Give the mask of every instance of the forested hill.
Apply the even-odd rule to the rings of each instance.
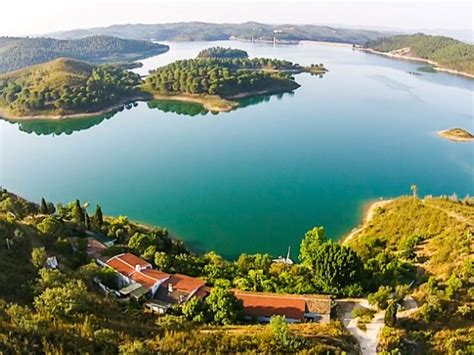
[[[0,37],[0,72],[6,72],[32,65],[46,62],[61,57],[66,57],[95,63],[114,62],[128,62],[165,52],[168,50],[168,46],[154,43],[149,41],[125,39],[108,36],[91,36],[85,38],[74,40],[61,40],[49,38],[29,38],[7,37]]]
[[[278,41],[293,41],[308,40],[362,44],[370,40],[373,40],[388,34],[382,32],[367,30],[337,28],[326,26],[288,24],[284,25],[273,25],[254,22],[248,22],[240,24],[220,24],[197,22],[182,22],[180,23],[158,24],[126,24],[107,27],[74,30],[49,34],[51,37],[68,39],[77,38],[93,35],[110,35],[124,38],[181,41],[203,41],[226,40],[232,37],[244,40],[258,40],[273,41],[274,36]]]
[[[140,95],[137,87],[141,81],[138,75],[126,70],[113,66],[104,64],[98,66],[66,58],[59,58],[49,62],[39,64],[0,75],[0,109],[9,116],[16,117],[50,115],[63,115],[96,112]]]
[[[405,55],[413,57],[417,57],[437,62],[439,66],[464,72],[474,74],[474,45],[461,42],[452,38],[441,36],[432,36],[419,33],[412,35],[402,35],[383,38],[369,42],[367,46],[375,50],[383,52],[388,52],[406,48],[411,50]]]

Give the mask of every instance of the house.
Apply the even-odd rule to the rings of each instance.
[[[157,270],[152,269],[152,265],[148,262],[130,253],[123,253],[115,256],[105,261],[105,262],[98,259],[98,263],[111,268],[117,272],[119,290],[120,294],[126,297],[132,297],[138,300],[149,294],[152,298],[162,283],[169,279],[171,275]]]
[[[247,292],[234,290],[235,296],[243,302],[244,314],[247,319],[254,319],[261,322],[268,322],[273,315],[285,316],[287,322],[293,323],[295,322],[310,321],[326,323],[330,321],[331,301],[331,297],[324,295],[292,295],[267,293]]]
[[[157,292],[154,295],[151,300],[146,303],[146,306],[155,313],[164,313],[174,305],[184,303],[193,297],[204,298],[210,293],[210,289],[205,286],[205,281],[200,279],[180,274],[174,274],[160,285]]]
[[[44,266],[48,269],[57,269],[59,265],[59,264],[57,260],[56,256],[52,256],[47,258]]]

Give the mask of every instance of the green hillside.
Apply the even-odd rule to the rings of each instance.
[[[97,66],[66,58],[60,58],[49,62],[29,67],[0,75],[0,108],[10,116],[24,116],[61,115],[79,113],[95,112],[121,102],[123,100],[139,93],[136,87],[140,82],[139,76],[123,69],[108,65]]]
[[[465,43],[448,37],[440,36],[433,36],[422,34],[415,34],[413,35],[402,35],[382,38],[374,41],[368,42],[367,46],[381,52],[388,52],[405,48],[410,48],[410,52],[407,56],[417,57],[437,62],[439,66],[464,72],[474,74],[474,45]]]
[[[373,282],[381,286],[376,292],[369,296],[369,303],[373,298],[379,306],[391,298],[391,292],[396,291],[397,284],[391,282],[407,277],[412,284],[411,295],[419,307],[416,311],[400,318],[394,326],[385,326],[380,337],[379,349],[389,353],[452,354],[466,354],[472,352],[472,341],[474,334],[474,306],[473,302],[474,278],[473,256],[474,252],[474,200],[468,197],[461,199],[454,195],[449,197],[431,198],[404,197],[396,199],[377,209],[370,221],[366,222],[360,232],[349,241],[349,245],[362,257]],[[412,271],[403,276],[400,270],[407,269],[408,265],[412,267]]]
[[[60,40],[49,38],[29,38],[7,37],[0,37],[0,72],[5,72],[40,63],[47,62],[60,57],[68,57],[73,59],[95,63],[128,62],[165,52],[168,50],[168,46],[154,43],[148,41],[124,39],[108,36],[93,36],[75,40]]]

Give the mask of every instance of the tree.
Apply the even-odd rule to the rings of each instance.
[[[300,253],[299,258],[302,263],[309,266],[312,262],[312,258],[314,254],[319,247],[324,241],[324,227],[320,226],[319,227],[315,227],[310,230],[306,232],[300,246]]]
[[[85,302],[84,296],[87,291],[83,281],[71,281],[60,287],[54,287],[45,289],[39,296],[35,297],[34,302],[35,309],[41,314],[46,317],[49,317],[57,319],[62,319],[74,316],[78,312],[83,309]]]
[[[290,332],[284,316],[272,316],[269,324],[273,335],[277,341],[279,343],[283,346],[287,345],[291,337],[291,333]]]
[[[95,212],[93,216],[93,222],[96,227],[99,228],[103,225],[103,214],[100,205],[97,205],[96,208]]]
[[[243,305],[242,301],[237,299],[233,293],[228,287],[217,286],[212,289],[209,295],[205,300],[205,302],[208,308],[208,318],[211,323],[218,325],[226,325],[238,323],[243,319]]]
[[[204,323],[207,319],[206,317],[209,312],[207,304],[197,297],[193,297],[189,301],[185,303],[182,309],[183,314],[187,319],[197,323]]]
[[[84,211],[81,206],[79,200],[76,200],[73,209],[73,213],[74,219],[77,223],[81,223],[81,224],[85,222],[85,216]]]
[[[397,319],[396,317],[397,315],[398,304],[394,302],[390,302],[385,312],[384,318],[384,322],[386,326],[393,327],[395,326]]]
[[[39,247],[41,248],[33,248],[31,254],[31,261],[37,270],[38,269],[42,268],[46,262],[47,258],[47,255],[44,247]]]
[[[389,286],[387,286],[381,285],[377,291],[368,295],[368,300],[369,304],[373,305],[377,305],[378,308],[382,310],[386,309],[388,307],[388,303],[390,296],[392,292],[392,288]]]
[[[44,198],[41,198],[40,206],[39,208],[39,212],[42,214],[48,214],[49,212],[48,204],[47,203]]]
[[[329,241],[322,244],[316,249],[312,255],[305,257],[313,274],[315,284],[320,286],[325,293],[346,294],[345,288],[361,282],[363,269],[363,263],[355,251],[349,247]]]

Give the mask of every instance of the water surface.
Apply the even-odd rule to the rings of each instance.
[[[143,68],[135,69],[141,74],[177,59],[194,57],[201,49],[217,45],[231,46],[247,50],[251,56],[264,56],[290,60],[305,65],[322,62],[330,71],[322,78],[305,74],[296,75],[296,80],[303,86],[291,94],[243,100],[241,108],[228,113],[212,114],[195,105],[170,102],[144,103],[109,117],[90,118],[83,121],[12,123],[0,120],[0,185],[38,202],[42,195],[49,200],[65,202],[77,198],[92,204],[100,203],[107,214],[122,214],[143,222],[166,226],[198,251],[215,250],[229,257],[245,252],[268,252],[274,255],[284,254],[290,244],[296,256],[300,240],[305,231],[315,225],[325,225],[329,237],[337,239],[357,225],[364,204],[373,199],[410,193],[409,186],[416,183],[421,194],[474,194],[474,144],[449,142],[436,136],[438,130],[459,126],[474,131],[473,108],[474,81],[447,74],[422,71],[420,63],[395,60],[339,47],[307,44],[295,46],[280,46],[236,42],[208,43],[170,43],[169,53],[145,60]]]

